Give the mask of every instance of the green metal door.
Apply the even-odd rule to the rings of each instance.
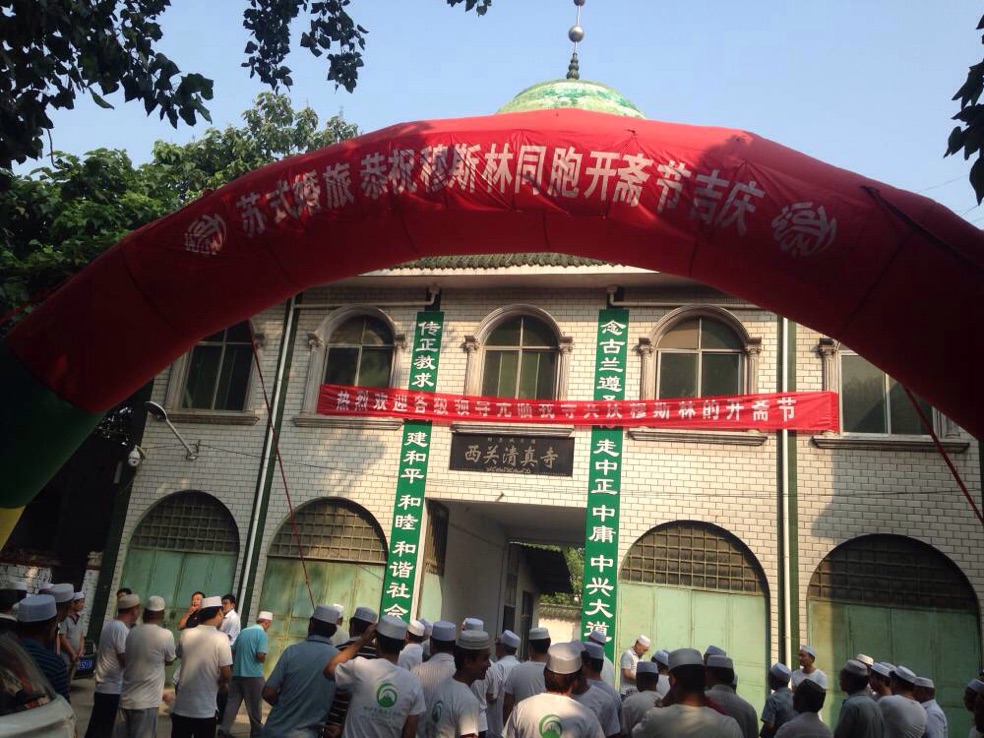
[[[283,650],[288,646],[305,638],[313,609],[300,559],[269,557],[260,602],[260,609],[272,611],[274,619],[268,631],[268,656],[264,663],[265,672],[268,676]],[[384,567],[380,565],[325,561],[306,561],[307,571],[315,604],[327,604],[338,603],[344,606],[346,614],[351,614],[358,605],[367,605],[376,608],[381,599],[384,573]]]
[[[765,675],[768,669],[766,602],[763,596],[686,589],[666,586],[623,582],[619,586],[618,630],[616,643],[619,654],[631,645],[639,634],[649,634],[655,648],[674,649],[684,647],[693,647],[703,650],[710,643],[724,648],[734,661],[739,680],[738,693],[761,711],[766,695]]]

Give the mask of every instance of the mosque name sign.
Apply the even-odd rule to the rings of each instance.
[[[449,468],[453,470],[551,476],[573,476],[574,438],[517,437],[512,435],[462,434],[456,433],[452,438],[450,462]]]
[[[438,423],[475,422],[559,424],[586,426],[647,427],[698,430],[755,430],[764,431],[793,430],[814,432],[837,431],[839,427],[837,394],[832,392],[790,392],[720,397],[641,400],[602,399],[589,401],[537,400],[443,394],[431,392],[435,379],[433,374],[429,372],[410,378],[410,390],[334,385],[321,385],[317,412],[327,415],[358,417],[401,417],[407,420],[425,420]],[[604,371],[604,356],[599,364],[599,387],[604,396],[613,397],[611,389],[621,375]],[[607,343],[603,343],[598,349],[604,355]]]

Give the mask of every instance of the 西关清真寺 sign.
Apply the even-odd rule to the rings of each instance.
[[[536,475],[573,476],[574,438],[529,437],[508,435],[466,434],[453,434],[449,469],[456,470]]]

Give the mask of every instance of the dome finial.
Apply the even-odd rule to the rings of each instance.
[[[586,0],[573,0],[574,4],[577,7],[575,25],[570,28],[567,35],[573,44],[572,54],[567,73],[567,79],[580,79],[577,49],[579,42],[583,40],[584,36],[584,30],[580,24],[580,15],[581,7],[585,4]]]

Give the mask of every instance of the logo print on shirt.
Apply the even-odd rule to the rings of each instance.
[[[387,708],[391,707],[396,703],[398,696],[398,691],[390,682],[383,682],[377,690],[376,695],[377,703],[382,707]]]
[[[433,706],[430,714],[431,720],[435,723],[439,722],[443,711],[443,701],[437,700]]]
[[[563,731],[563,725],[559,716],[552,714],[548,714],[541,719],[538,726],[539,733],[542,738],[561,738]]]

